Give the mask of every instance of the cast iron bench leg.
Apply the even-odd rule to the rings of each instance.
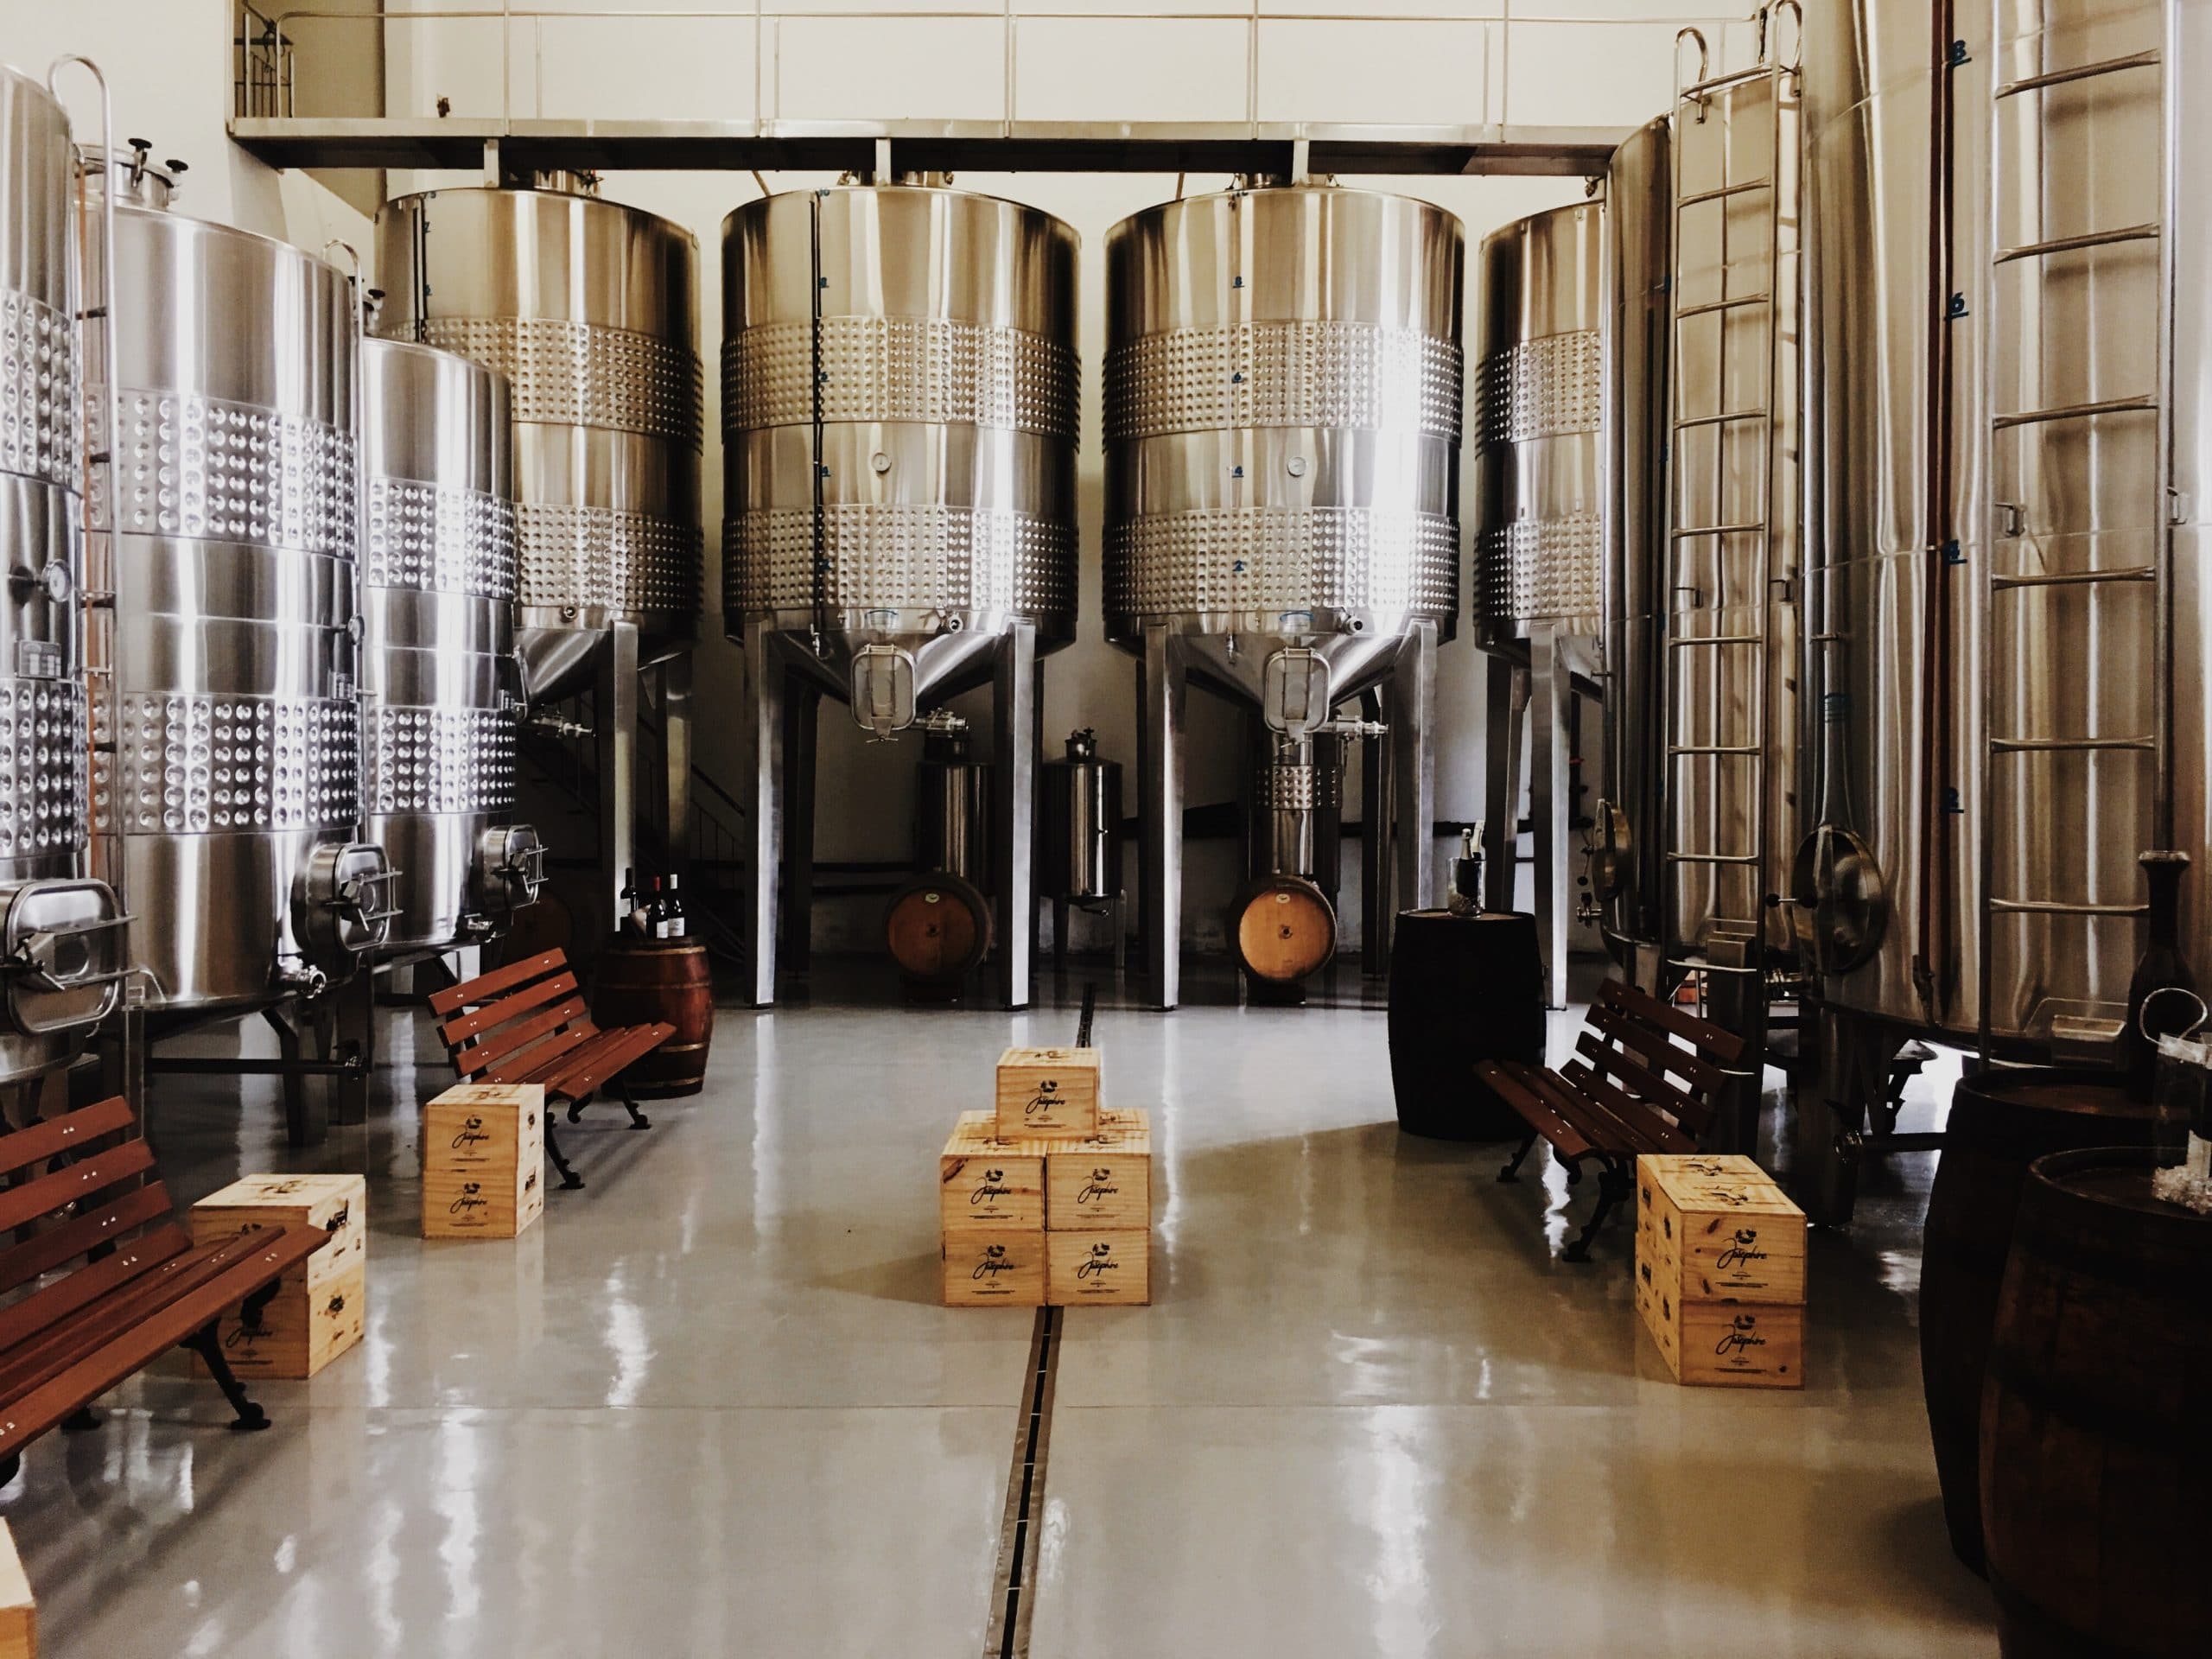
[[[81,1407],[64,1419],[58,1426],[60,1432],[69,1433],[79,1433],[97,1430],[101,1425],[101,1419],[90,1406]]]
[[[618,1082],[611,1085],[628,1114],[632,1129],[646,1129],[652,1127],[650,1119],[641,1112],[635,1100],[628,1089]]]
[[[1590,1261],[1589,1246],[1615,1208],[1634,1193],[1634,1181],[1625,1172],[1610,1164],[1599,1171],[1599,1201],[1586,1225],[1562,1254],[1562,1260],[1581,1263]]]
[[[3,1489],[14,1482],[21,1470],[21,1455],[18,1452],[0,1459],[0,1489]]]
[[[564,1190],[582,1189],[585,1184],[565,1159],[559,1147],[555,1132],[553,1109],[548,1107],[545,1116],[544,1137],[546,1155],[562,1176],[562,1185]]]
[[[216,1324],[209,1324],[188,1340],[185,1345],[199,1355],[237,1415],[231,1427],[237,1432],[255,1432],[271,1427],[266,1411],[249,1396],[222,1352]]]
[[[1523,1141],[1511,1160],[1502,1169],[1497,1178],[1501,1183],[1512,1183],[1517,1180],[1518,1170],[1536,1143],[1538,1137],[1533,1130]]]

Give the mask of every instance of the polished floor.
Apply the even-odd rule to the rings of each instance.
[[[588,1190],[553,1195],[545,1224],[515,1246],[417,1241],[411,1105],[440,1084],[434,1046],[396,1014],[373,1122],[304,1155],[285,1151],[268,1084],[165,1078],[155,1109],[166,1171],[188,1201],[245,1169],[364,1169],[372,1180],[368,1339],[314,1384],[264,1386],[276,1427],[237,1437],[207,1385],[158,1376],[130,1386],[98,1433],[41,1441],[0,1501],[40,1598],[48,1659],[446,1659],[747,1655],[754,1659],[972,1659],[982,1652],[1032,1316],[935,1306],[933,1157],[957,1110],[986,1103],[1000,1046],[1071,1037],[1077,986],[1028,1015],[869,1007],[864,975],[850,992],[765,1015],[725,1011],[706,1094],[654,1108],[655,1128],[632,1134],[603,1115],[568,1136]],[[1630,1308],[1624,1227],[1586,1268],[1556,1261],[1572,1217],[1557,1173],[1500,1188],[1496,1151],[1403,1139],[1392,1122],[1383,1020],[1351,981],[1325,1004],[1292,1011],[1196,1002],[1170,1017],[1105,1002],[1096,1025],[1112,1100],[1154,1109],[1161,1181],[1153,1307],[1067,1315],[1052,1424],[1031,1646],[1038,1659],[1457,1659],[1475,1656],[1992,1656],[1987,1592],[1945,1548],[1916,1367],[1916,1224],[1929,1160],[1909,1159],[1872,1178],[1853,1234],[1815,1241],[1808,1387],[1802,1395],[1681,1390],[1667,1380]]]

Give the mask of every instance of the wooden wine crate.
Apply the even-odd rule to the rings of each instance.
[[[1750,1159],[1729,1154],[1649,1155],[1637,1160],[1637,1270],[1639,1282],[1648,1281],[1677,1302],[1722,1300],[1777,1304],[1802,1304],[1806,1299],[1807,1222],[1803,1213]]]
[[[946,1234],[943,1243],[943,1300],[947,1306],[1039,1306],[1044,1303],[1046,1272],[1045,1230],[1040,1228],[968,1229]]]
[[[0,1519],[0,1659],[35,1659],[38,1647],[36,1611],[34,1599],[6,1522]]]
[[[448,1090],[425,1105],[422,1116],[422,1233],[425,1238],[512,1239],[537,1221],[543,1210],[543,1090],[537,1084],[462,1084]]]
[[[1803,1387],[1804,1308],[1800,1306],[1719,1300],[1683,1302],[1645,1282],[1639,1270],[1636,1288],[1638,1310],[1675,1380],[1688,1385],[1796,1389]]]
[[[1048,1141],[1032,1137],[1002,1142],[995,1136],[995,1113],[979,1110],[962,1114],[940,1157],[941,1223],[946,1233],[986,1229],[1042,1229],[1046,1224],[1046,1172]]]
[[[306,1381],[359,1342],[365,1332],[367,1226],[365,1177],[347,1174],[262,1174],[245,1177],[194,1205],[188,1220],[194,1243],[206,1244],[271,1227],[308,1227],[327,1232],[329,1241],[300,1265],[285,1273],[255,1327],[247,1328],[235,1307],[219,1319],[218,1339],[232,1369],[243,1376]]]
[[[1046,1234],[1047,1258],[1046,1299],[1050,1305],[1062,1306],[1142,1305],[1149,1302],[1149,1231],[1146,1230],[1059,1230]]]
[[[1101,1052],[1094,1048],[1009,1048],[1001,1056],[997,1066],[995,1103],[997,1135],[1002,1139],[1042,1136],[1063,1139],[1087,1139],[1097,1134],[1102,1071]]]
[[[1140,1109],[1101,1109],[1098,1136],[1080,1143],[1052,1142],[1046,1160],[1046,1225],[1055,1230],[1116,1231],[1148,1229],[1151,1218],[1152,1143],[1148,1116]]]

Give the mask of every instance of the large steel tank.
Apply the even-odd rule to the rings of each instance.
[[[12,577],[0,607],[0,1082],[27,1076],[66,1059],[113,1002],[120,942],[111,893],[86,879],[90,740],[79,613],[83,583],[83,406],[69,201],[77,171],[67,118],[44,86],[0,67],[0,560]]]
[[[113,500],[96,493],[91,522],[112,540],[116,730],[111,765],[95,767],[96,830],[118,830],[134,954],[156,1012],[200,1014],[261,1004],[346,975],[385,932],[391,873],[379,849],[356,840],[361,815],[357,587],[357,319],[346,276],[293,246],[168,211],[169,181],[140,157],[116,160],[104,176],[118,198],[113,215]],[[105,409],[110,365],[94,363],[90,393]]]
[[[397,341],[367,340],[361,344],[366,524],[362,563],[364,791],[369,838],[384,847],[399,873],[385,954],[445,950],[488,938],[536,896],[543,856],[530,827],[500,822],[514,808],[521,677],[513,643],[517,572],[507,385],[502,377],[456,353]]]
[[[1391,913],[1425,903],[1433,881],[1434,651],[1457,629],[1464,232],[1452,214],[1413,199],[1325,185],[1258,183],[1158,206],[1124,220],[1110,232],[1104,408],[1107,464],[1103,596],[1108,638],[1139,656],[1144,934],[1156,1001],[1172,1007],[1179,996],[1182,688],[1192,676],[1258,709],[1267,729],[1265,799],[1282,798],[1274,782],[1332,768],[1342,707],[1367,690],[1386,687],[1395,786],[1399,893],[1387,904],[1388,864],[1370,869],[1370,925],[1384,933]],[[1389,795],[1371,791],[1368,847],[1381,849]]]
[[[1080,378],[1075,341],[1077,237],[1051,214],[926,179],[773,195],[741,207],[724,221],[725,630],[745,646],[754,748],[757,899],[753,921],[757,1001],[773,1000],[781,871],[810,861],[814,714],[823,694],[848,702],[856,721],[883,738],[908,728],[953,694],[988,682],[995,685],[993,864],[988,886],[1007,1001],[1026,1005],[1034,930],[1033,799],[1037,772],[1037,659],[1073,639],[1077,602],[1076,450]],[[791,926],[804,928],[804,903],[795,895]]]
[[[2201,0],[2057,0],[2031,8],[1956,0],[1929,12],[1900,3],[1811,8],[1805,43],[1808,475],[1816,689],[1822,702],[1816,826],[1792,874],[1806,945],[1820,971],[1831,1064],[1819,1097],[1852,1128],[1904,1035],[1917,1030],[2019,1056],[2111,1057],[2126,1039],[2131,982],[2146,945],[2154,878],[2180,873],[2178,936],[2192,955],[2208,928],[2208,670],[2200,558],[2212,472],[2212,415],[2198,370],[2208,346],[2207,206],[2182,183],[2212,149],[2212,128],[2184,88],[2212,44],[2212,8]]]
[[[954,691],[987,677],[1001,638],[1020,620],[1034,625],[1039,652],[1074,639],[1077,578],[1075,469],[1080,370],[1074,346],[1077,237],[1066,224],[1036,209],[965,191],[912,185],[865,185],[772,196],[736,209],[724,222],[725,625],[734,639],[754,624],[804,639],[830,691],[849,700],[856,720],[885,735]]]
[[[511,385],[519,582],[519,637],[531,702],[554,700],[587,684],[605,636],[620,623],[636,628],[641,663],[688,650],[695,634],[703,567],[698,484],[702,389],[697,347],[697,240],[670,220],[588,194],[591,181],[548,175],[543,188],[458,188],[389,200],[376,215],[376,282],[386,296],[376,332],[458,352],[505,375]]]

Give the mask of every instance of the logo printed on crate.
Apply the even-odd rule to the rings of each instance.
[[[971,1206],[978,1206],[995,1198],[1011,1196],[1013,1189],[1004,1184],[1004,1171],[994,1168],[985,1171],[982,1180],[972,1192],[969,1201]]]
[[[985,1246],[982,1255],[971,1273],[971,1279],[991,1282],[999,1273],[1017,1270],[1020,1264],[1006,1260],[1007,1249],[1006,1245],[995,1243]]]
[[[448,1207],[448,1214],[466,1218],[473,1217],[474,1212],[488,1208],[488,1200],[482,1196],[480,1183],[471,1181],[463,1184],[461,1193]]]
[[[1120,1187],[1113,1183],[1113,1173],[1110,1167],[1094,1167],[1089,1180],[1078,1192],[1076,1201],[1079,1207],[1095,1198],[1102,1200],[1119,1194]]]
[[[1113,1258],[1113,1247],[1110,1243],[1100,1242],[1092,1245],[1088,1257],[1077,1267],[1075,1276],[1078,1281],[1089,1278],[1100,1278],[1108,1274],[1120,1271],[1123,1264]]]
[[[259,1359],[259,1341],[266,1332],[265,1327],[258,1325],[249,1325],[241,1321],[232,1326],[224,1334],[223,1345],[226,1352],[241,1360],[251,1362]]]
[[[1058,1085],[1057,1080],[1046,1077],[1037,1085],[1037,1092],[1026,1103],[1023,1109],[1025,1120],[1042,1111],[1049,1111],[1059,1103],[1058,1094]]]
[[[1713,1350],[1715,1354],[1725,1358],[1745,1359],[1748,1350],[1767,1344],[1767,1339],[1757,1333],[1757,1319],[1755,1315],[1739,1314],[1733,1317],[1730,1330],[1724,1333]]]
[[[484,1128],[484,1121],[480,1116],[472,1114],[466,1119],[461,1130],[454,1135],[449,1145],[452,1150],[467,1153],[493,1139],[490,1133]]]
[[[1724,1271],[1732,1268],[1746,1268],[1756,1262],[1766,1260],[1769,1253],[1757,1248],[1758,1232],[1755,1228],[1736,1229],[1732,1243],[1720,1252],[1716,1260],[1717,1268]]]

